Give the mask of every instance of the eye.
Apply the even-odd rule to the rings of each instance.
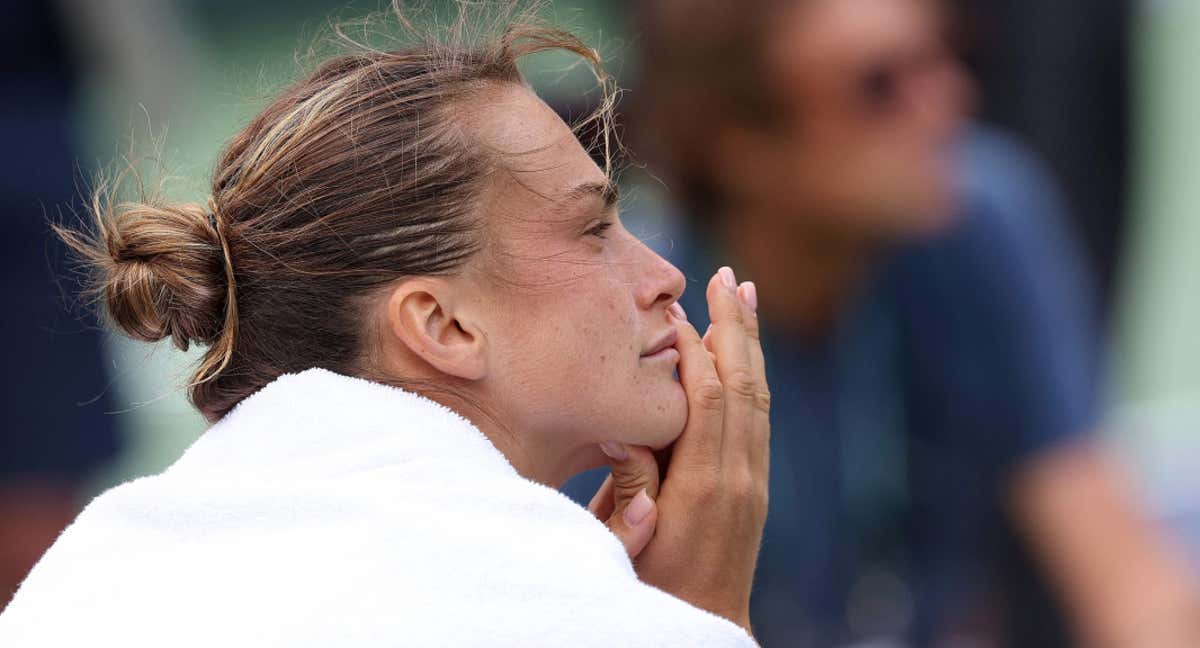
[[[605,233],[612,227],[612,223],[607,221],[603,221],[594,225],[584,232],[587,235],[595,236],[599,238],[606,238]]]

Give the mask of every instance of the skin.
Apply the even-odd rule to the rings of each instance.
[[[1081,445],[1052,452],[1028,462],[1012,481],[1009,502],[1012,512],[1056,585],[1074,621],[1082,646],[1119,647],[1159,646],[1171,648],[1200,645],[1200,594],[1195,583],[1196,573],[1179,548],[1164,540],[1167,533],[1142,515],[1119,463],[1093,446]]]
[[[610,461],[614,475],[597,494],[592,509],[624,543],[642,580],[749,629],[749,596],[767,508],[769,399],[758,332],[756,288],[751,282],[738,285],[732,269],[722,268],[707,287],[712,329],[702,339],[676,303],[685,285],[681,273],[623,229],[608,193],[606,178],[555,113],[526,88],[510,83],[493,87],[461,110],[470,135],[499,161],[480,202],[485,211],[485,248],[452,276],[401,279],[379,298],[371,316],[384,375],[441,387],[422,392],[466,416],[491,440],[522,476],[555,487],[575,473]]]
[[[732,201],[725,214],[722,234],[740,265],[762,281],[762,307],[776,325],[812,335],[825,335],[836,311],[882,247],[897,240],[928,235],[950,224],[957,198],[947,146],[963,127],[970,93],[966,78],[939,41],[937,15],[924,0],[808,0],[780,17],[773,40],[768,38],[766,76],[786,115],[771,129],[727,122],[713,136],[719,144],[717,170]],[[1009,509],[1059,590],[1081,638],[1090,646],[1200,646],[1200,598],[1184,564],[1137,508],[1117,466],[1095,445],[1082,444],[1031,459],[1009,480]],[[903,102],[887,113],[873,113],[856,100],[854,80],[879,60],[915,61],[900,86]]]
[[[412,368],[432,379],[444,374],[464,378],[475,409],[491,415],[475,417],[481,426],[504,422],[495,439],[520,473],[555,488],[572,475],[606,463],[597,444],[608,440],[662,449],[679,437],[688,413],[683,389],[674,376],[679,354],[673,351],[647,358],[645,354],[676,335],[666,311],[685,288],[682,274],[623,228],[613,200],[605,200],[610,183],[555,112],[525,87],[508,84],[492,88],[463,117],[473,136],[500,158],[480,204],[486,205],[487,246],[453,277],[415,280],[391,296],[384,343],[397,376]],[[434,343],[442,343],[463,357],[449,358],[435,354],[413,358]],[[442,310],[432,323],[412,321],[437,304]],[[419,338],[434,326],[433,342]],[[461,399],[451,399],[457,409],[469,408]]]
[[[777,102],[777,120],[767,127],[728,120],[714,130],[713,177],[722,178],[721,192],[730,197],[723,223],[740,224],[720,231],[744,271],[755,277],[788,276],[788,281],[762,282],[761,302],[773,319],[814,335],[826,329],[841,300],[869,265],[876,250],[898,240],[933,233],[951,224],[958,197],[951,146],[964,126],[971,95],[968,79],[938,38],[940,26],[936,16],[922,0],[808,0],[781,14],[767,40],[765,77]],[[866,100],[862,90],[865,77],[880,69],[893,70],[895,99],[881,107]]]
[[[717,172],[740,207],[775,211],[794,225],[831,236],[879,240],[944,228],[956,205],[953,146],[962,129],[971,94],[967,78],[941,41],[938,17],[920,0],[805,0],[782,12],[766,42],[764,74],[772,84],[777,116],[771,125],[725,123],[718,136],[719,155],[713,157]],[[893,91],[877,102],[865,88],[878,71],[886,71]]]
[[[75,518],[79,509],[76,499],[79,484],[47,479],[11,479],[0,487],[0,520],[5,520],[0,525],[0,613],[4,609],[24,578],[65,527]]]

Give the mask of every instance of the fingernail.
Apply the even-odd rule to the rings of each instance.
[[[719,268],[718,272],[724,285],[728,288],[732,290],[736,288],[736,278],[732,269],[727,266]]]
[[[650,512],[654,505],[653,501],[648,495],[643,488],[629,503],[624,510],[623,517],[628,527],[635,527],[643,521]]]
[[[608,441],[608,442],[599,443],[600,449],[609,457],[617,461],[625,461],[628,457],[628,451],[622,443]]]
[[[756,311],[758,303],[756,288],[755,283],[748,281],[742,283],[740,287],[739,293],[742,300],[752,311]]]
[[[682,307],[678,302],[674,302],[667,310],[672,314],[678,319],[683,321],[687,321],[687,317],[686,313]]]

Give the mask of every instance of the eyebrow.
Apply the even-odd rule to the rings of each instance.
[[[582,200],[593,196],[598,197],[603,200],[605,209],[609,209],[615,205],[619,198],[619,189],[615,183],[611,182],[585,182],[569,190],[566,195],[566,200],[573,202]]]

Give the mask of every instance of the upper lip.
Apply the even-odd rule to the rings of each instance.
[[[655,343],[650,346],[647,350],[642,353],[643,357],[655,354],[663,350],[674,346],[677,342],[678,334],[677,329],[671,328],[658,337]]]

